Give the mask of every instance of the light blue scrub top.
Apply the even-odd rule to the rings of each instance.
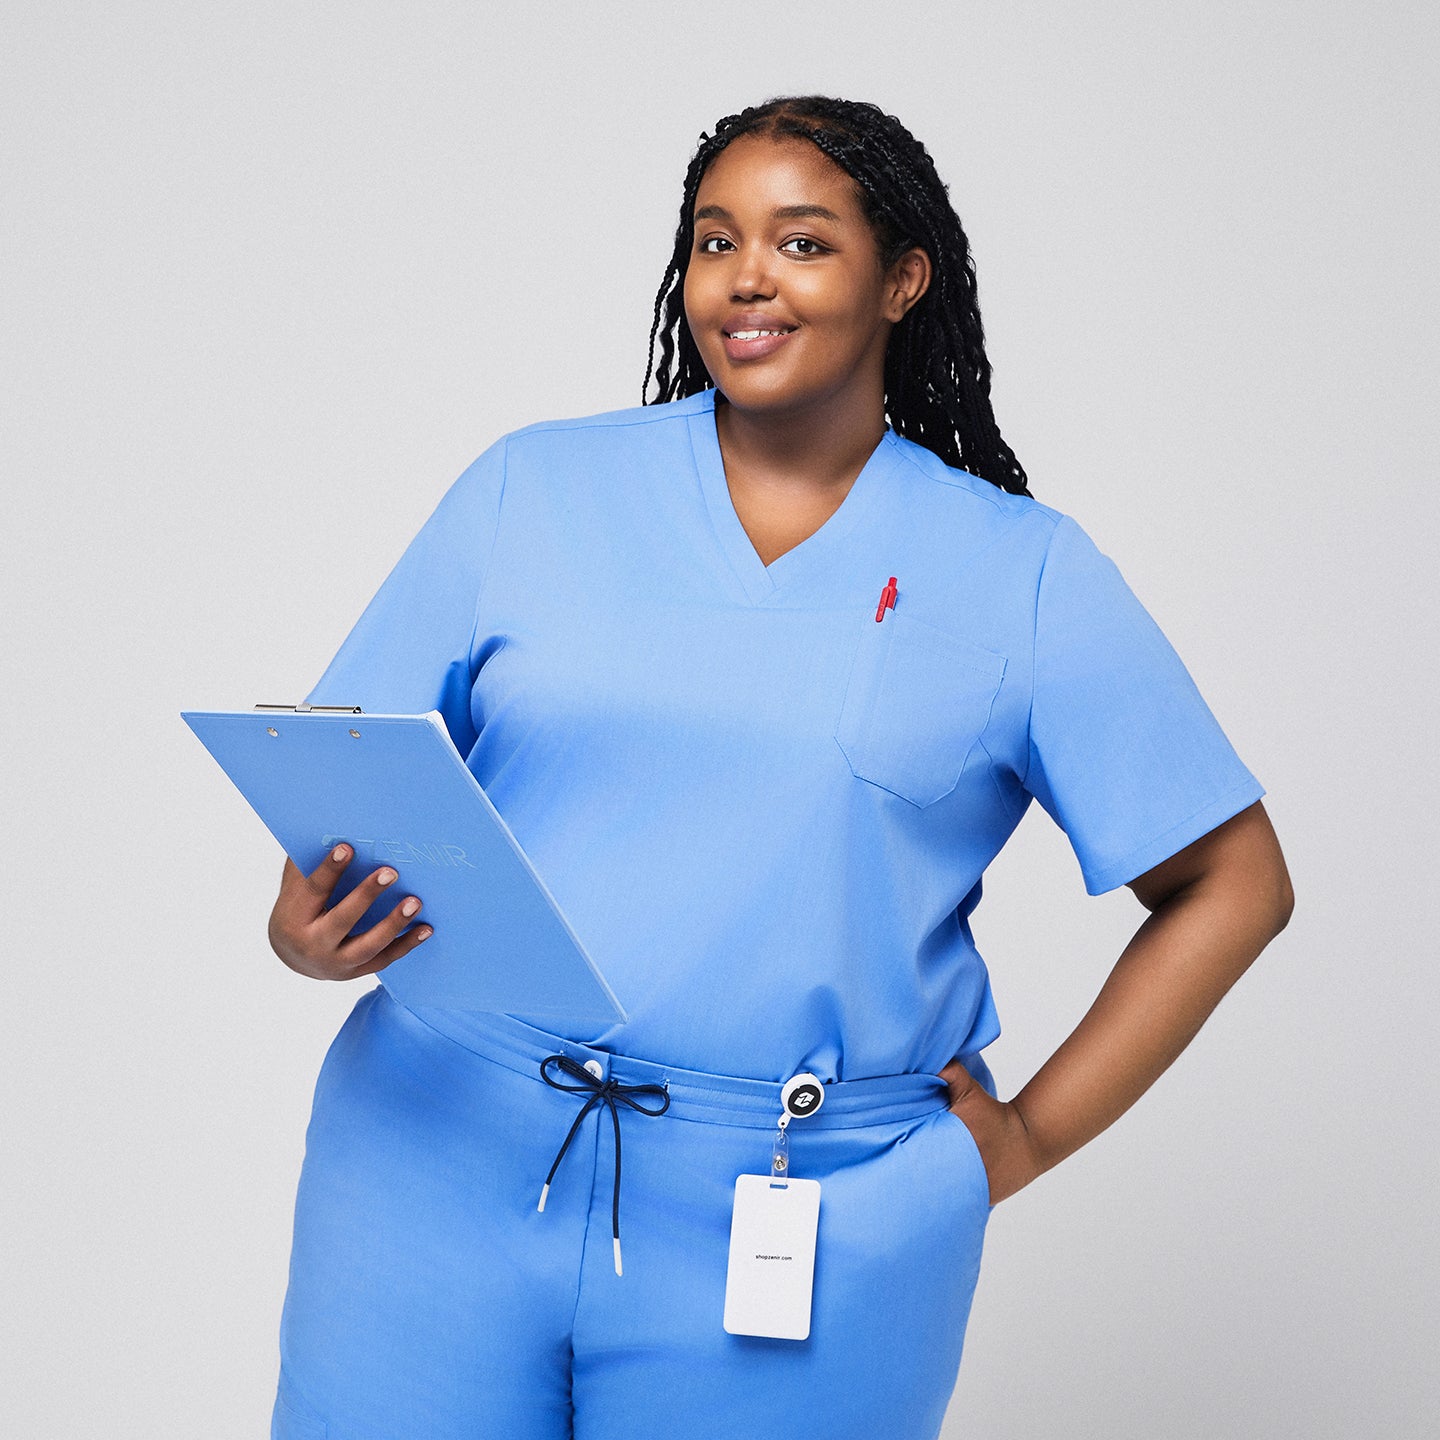
[[[630,1021],[595,1032],[521,1016],[571,1039],[671,1065],[778,1081],[807,1069],[826,1081],[939,1068],[992,1042],[1000,1031],[987,974],[969,929],[984,872],[1035,797],[1068,835],[1090,894],[1112,890],[1165,859],[1266,793],[1239,759],[1171,646],[1110,561],[1071,518],[1029,497],[1009,495],[888,430],[839,507],[814,535],[764,566],[729,499],[710,389],[679,401],[527,426],[499,439],[455,482],[396,565],[307,699],[379,712],[442,711],[454,741],[626,1007]],[[881,592],[894,575],[898,596],[876,623]]]

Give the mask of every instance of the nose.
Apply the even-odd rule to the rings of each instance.
[[[775,290],[774,257],[770,247],[755,240],[738,247],[735,256],[735,267],[732,273],[732,301],[744,301],[759,297],[773,297]]]

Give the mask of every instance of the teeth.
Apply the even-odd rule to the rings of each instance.
[[[751,330],[728,332],[733,339],[749,340],[768,335],[780,335],[788,332],[781,330]]]

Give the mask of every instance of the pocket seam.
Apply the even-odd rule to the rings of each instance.
[[[288,1397],[283,1389],[277,1392],[277,1406],[286,1422],[286,1434],[279,1436],[277,1440],[327,1440],[329,1431],[327,1422],[301,1411]]]

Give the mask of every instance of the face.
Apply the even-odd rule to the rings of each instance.
[[[796,415],[815,407],[882,405],[884,354],[891,330],[929,284],[929,261],[923,250],[908,251],[888,273],[882,270],[876,238],[861,209],[854,180],[807,140],[744,136],[724,148],[703,176],[695,199],[694,240],[683,289],[687,322],[712,381],[735,408],[759,413]]]

